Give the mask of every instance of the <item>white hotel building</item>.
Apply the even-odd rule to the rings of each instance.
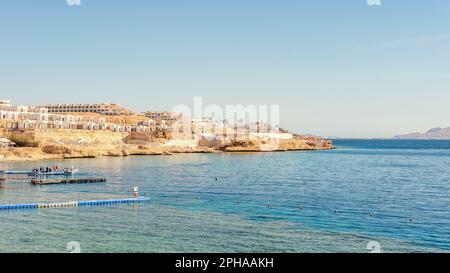
[[[53,114],[46,108],[42,106],[38,107],[18,106],[12,106],[8,100],[0,100],[0,128],[15,129],[65,129],[88,130],[109,130],[117,132],[149,132],[156,129],[155,122],[151,120],[145,121],[135,125],[123,125],[111,123],[107,123],[104,117],[97,118],[93,117],[85,118],[75,113],[102,111],[111,111],[110,115],[116,114],[115,110],[121,111],[121,107],[117,109],[115,103],[112,108],[98,106],[96,109],[95,105],[90,105],[83,107],[75,107],[78,105],[65,105],[67,107],[53,108]],[[63,112],[75,114],[62,114]],[[110,106],[110,104],[105,104]]]
[[[103,103],[97,104],[50,104],[39,106],[39,108],[47,108],[49,113],[98,113],[104,115],[128,115],[133,113],[129,110],[123,107],[119,104]]]

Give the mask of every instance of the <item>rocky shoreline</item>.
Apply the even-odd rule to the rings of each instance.
[[[230,153],[304,151],[326,150],[335,149],[331,141],[318,138],[302,138],[297,136],[291,140],[269,141],[235,141],[230,143],[216,144],[198,142],[194,145],[192,141],[177,140],[172,142],[166,139],[155,139],[149,135],[103,131],[67,130],[31,130],[16,132],[2,132],[4,136],[20,141],[20,147],[13,147],[5,149],[0,149],[0,162],[16,162],[44,160],[84,158],[94,158],[106,156],[116,157],[137,156],[160,156],[184,153]]]

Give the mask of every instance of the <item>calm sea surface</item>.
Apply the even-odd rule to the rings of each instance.
[[[0,163],[0,169],[27,170],[44,165],[77,166],[81,171],[78,177],[107,177],[107,184],[31,186],[28,180],[10,180],[0,188],[0,204],[68,201],[127,196],[131,186],[139,186],[141,193],[147,193],[153,200],[148,204],[38,210],[34,211],[0,211],[0,252],[67,252],[66,247],[70,241],[80,242],[82,252],[369,252],[367,245],[370,241],[378,241],[383,252],[450,251],[450,141],[410,141],[340,140],[335,142],[339,149],[332,151],[271,153],[215,154],[183,154],[167,156],[85,159],[20,163]]]

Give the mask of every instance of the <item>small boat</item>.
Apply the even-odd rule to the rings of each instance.
[[[78,169],[70,168],[66,168],[68,169],[56,170],[57,171],[42,172],[38,170],[35,170],[28,173],[31,176],[69,176],[73,174],[78,173],[79,171]]]
[[[69,176],[79,172],[79,170],[75,168],[71,167],[72,168],[64,168],[53,170],[55,169],[48,169],[48,171],[44,170],[42,171],[39,169],[35,169],[31,171],[0,171],[0,177],[5,177],[5,175],[16,175],[37,176]]]

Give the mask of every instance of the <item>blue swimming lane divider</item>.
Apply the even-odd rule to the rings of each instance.
[[[51,203],[42,203],[22,204],[0,205],[0,210],[18,210],[37,209],[60,208],[76,207],[97,206],[103,206],[119,204],[129,204],[147,202],[151,199],[147,197],[139,197],[137,198],[130,198],[118,199],[102,200],[80,201],[67,202]]]

